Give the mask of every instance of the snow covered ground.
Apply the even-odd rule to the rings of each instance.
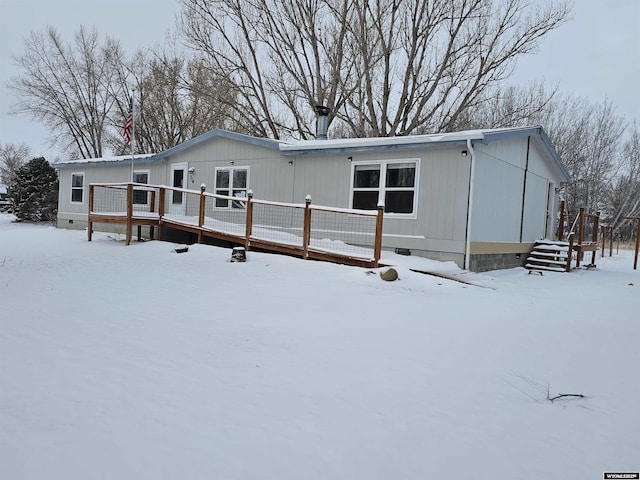
[[[412,272],[408,268],[455,272],[454,264],[386,254],[385,260],[398,264],[399,281],[387,282],[363,269],[248,251],[247,263],[229,263],[230,250],[198,245],[179,255],[170,243],[146,242],[124,247],[124,240],[97,233],[89,244],[85,232],[60,230],[44,225],[14,224],[10,215],[0,215],[0,478],[5,479],[521,479],[600,479],[604,471],[640,471],[640,271],[634,271],[631,252],[597,260],[598,270],[536,276],[519,269],[465,275],[482,288]],[[547,394],[585,394],[548,401]]]

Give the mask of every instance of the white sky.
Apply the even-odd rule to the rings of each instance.
[[[640,119],[640,95],[637,90],[640,83],[640,0],[575,0],[574,19],[547,37],[538,54],[521,59],[513,81],[525,83],[530,80],[545,79],[550,85],[560,81],[560,89],[587,97],[594,102],[601,102],[606,97],[616,105],[617,111],[629,120]],[[68,41],[81,25],[95,26],[103,37],[107,35],[120,39],[126,51],[131,54],[137,47],[162,42],[178,11],[176,0],[0,0],[0,144],[25,142],[31,147],[33,156],[42,155],[53,161],[55,156],[46,145],[46,130],[23,116],[9,115],[10,105],[14,102],[13,93],[6,88],[6,83],[19,72],[12,65],[11,55],[21,53],[23,39],[32,30],[43,30],[48,24],[53,26]]]

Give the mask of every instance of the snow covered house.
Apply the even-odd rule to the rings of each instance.
[[[180,187],[196,190],[204,183],[209,191],[242,198],[250,188],[257,198],[282,202],[302,203],[309,193],[314,204],[344,208],[375,209],[379,201],[385,204],[383,249],[401,249],[408,253],[443,260],[453,260],[460,266],[477,271],[521,265],[537,239],[554,236],[556,214],[556,188],[571,179],[544,130],[537,126],[383,138],[324,139],[300,141],[276,141],[215,129],[159,154],[135,156],[133,168],[130,156],[56,163],[60,176],[58,227],[84,229],[87,225],[87,196],[89,183],[130,181],[133,176],[135,182]],[[230,201],[219,208],[233,208]]]

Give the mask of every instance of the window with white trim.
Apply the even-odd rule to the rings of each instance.
[[[249,170],[249,167],[231,167],[227,168],[216,168],[215,194],[244,199],[247,197]],[[246,208],[246,201],[231,201],[223,199],[216,199],[216,207],[221,208]]]
[[[416,181],[419,161],[415,160],[393,160],[377,162],[354,162],[352,169],[352,208],[357,209],[371,210],[376,209],[381,200],[385,206],[385,213],[412,215],[416,213],[417,189]]]
[[[133,203],[139,205],[146,205],[148,202],[148,198],[149,192],[145,190],[139,190],[134,187],[133,198]],[[133,183],[144,184],[149,184],[149,171],[147,170],[145,171],[134,171],[133,178]]]
[[[71,203],[83,203],[84,194],[84,173],[72,173],[71,178]]]

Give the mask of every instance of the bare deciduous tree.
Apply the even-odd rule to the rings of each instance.
[[[627,138],[623,145],[620,158],[621,167],[617,175],[611,182],[608,189],[608,199],[607,210],[609,214],[608,222],[617,229],[621,228],[623,236],[628,239],[635,228],[635,222],[625,221],[625,217],[631,217],[640,216],[640,127],[635,121]]]
[[[566,2],[535,2],[528,0],[506,0],[498,2],[485,0],[182,0],[181,26],[186,43],[198,52],[220,72],[232,79],[239,87],[239,100],[234,107],[237,115],[252,133],[277,138],[285,134],[306,138],[312,135],[313,106],[319,103],[330,107],[329,123],[337,120],[339,130],[351,136],[385,136],[449,130],[455,128],[465,111],[486,99],[485,93],[511,74],[518,57],[535,51],[541,38],[567,20],[571,10]]]
[[[30,149],[26,144],[22,143],[18,144],[5,144],[4,146],[0,144],[0,182],[8,186],[15,178],[17,172],[20,167],[25,164],[30,154]]]
[[[134,93],[130,89],[135,89],[135,148],[138,153],[158,152],[168,149],[202,133],[217,127],[237,130],[238,126],[229,113],[229,105],[233,104],[236,94],[236,87],[226,78],[221,76],[200,60],[190,59],[176,47],[174,39],[168,37],[166,46],[140,50],[127,62],[121,64],[118,72],[119,82],[124,93],[117,98],[111,117],[113,125],[117,126],[110,136],[108,142],[114,152],[123,154],[129,151],[123,141],[122,132],[129,105],[128,100]]]
[[[109,38],[100,44],[96,30],[81,27],[75,35],[72,43],[65,43],[55,29],[51,27],[44,32],[34,32],[25,40],[24,53],[13,58],[23,72],[7,84],[17,95],[19,100],[14,106],[14,112],[27,114],[39,121],[49,129],[51,144],[59,146],[72,157],[88,158],[102,156],[105,132],[108,126],[108,116],[117,94],[116,73],[123,56],[119,42]]]

